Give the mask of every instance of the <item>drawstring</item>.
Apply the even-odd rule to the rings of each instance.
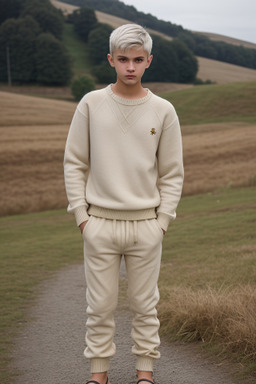
[[[132,221],[132,222],[127,220],[127,221],[121,223],[121,244],[123,241],[123,234],[124,236],[124,240],[125,244],[123,245],[127,246],[129,242],[130,238],[130,223],[132,223],[133,231],[133,242],[135,245],[138,241],[138,225],[137,221]],[[113,243],[116,244],[117,244],[118,241],[117,236],[117,221],[115,218],[112,222],[113,239]],[[123,232],[124,230],[124,234]]]
[[[116,227],[116,219],[114,219],[112,224],[113,228],[113,243],[116,244],[117,242]]]
[[[135,245],[138,241],[138,225],[137,221],[133,221],[133,225],[134,237],[134,243]]]
[[[126,221],[125,236],[125,244],[128,244],[129,240],[129,230],[130,226],[129,225],[129,221]]]

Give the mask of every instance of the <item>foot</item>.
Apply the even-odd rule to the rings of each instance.
[[[142,384],[154,384],[153,376],[153,372],[149,371],[137,371],[137,377],[138,379],[137,383]]]
[[[103,384],[110,384],[109,380],[108,379],[107,372],[102,372],[104,373],[93,373],[90,379],[87,383],[89,383],[96,384],[94,383]]]

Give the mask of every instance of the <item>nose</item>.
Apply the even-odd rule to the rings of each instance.
[[[133,61],[129,61],[128,63],[127,70],[130,71],[134,71],[134,65]]]

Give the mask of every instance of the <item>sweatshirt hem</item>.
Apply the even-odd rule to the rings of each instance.
[[[129,220],[133,221],[142,220],[153,219],[157,217],[156,213],[155,208],[151,208],[139,210],[114,210],[100,207],[95,205],[91,205],[88,210],[88,214],[94,216],[112,220],[125,220],[129,221]]]

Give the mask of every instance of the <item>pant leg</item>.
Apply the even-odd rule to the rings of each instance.
[[[160,325],[157,316],[156,306],[159,300],[159,293],[157,284],[159,275],[161,259],[163,234],[157,220],[153,219],[152,220],[138,221],[138,225],[137,242],[127,249],[126,248],[125,259],[128,281],[128,292],[130,307],[134,314],[133,323],[132,335],[134,342],[132,352],[138,356],[136,368],[140,370],[149,371],[153,371],[153,362],[161,356],[158,350],[160,342],[158,331]]]
[[[115,326],[114,321],[114,311],[116,307],[118,298],[119,271],[120,269],[121,256],[116,245],[113,244],[112,227],[112,221],[91,216],[85,227],[83,234],[84,240],[84,251],[85,273],[87,287],[86,291],[87,307],[87,313],[88,317],[86,325],[87,330],[86,335],[86,348],[83,355],[91,360],[91,372],[103,372],[109,370],[109,358],[115,354],[115,345],[113,342],[114,330]]]

